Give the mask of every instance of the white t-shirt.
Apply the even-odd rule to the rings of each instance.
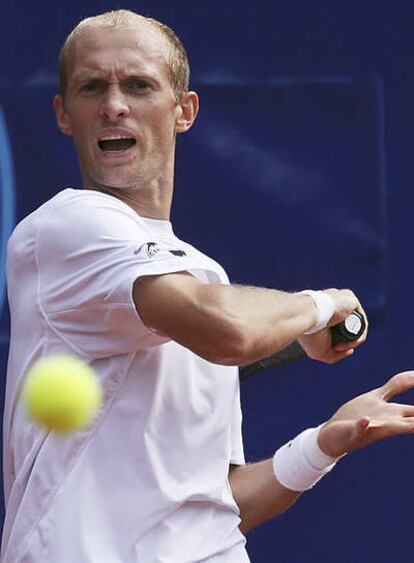
[[[213,365],[178,344],[147,329],[138,316],[132,297],[132,284],[139,276],[187,271],[205,283],[229,283],[226,274],[218,264],[174,235],[170,222],[142,218],[123,202],[97,191],[65,189],[21,222],[16,228],[9,242],[7,272],[12,323],[4,419],[4,478],[6,510],[1,559],[3,563],[179,563],[241,563],[248,560],[244,537],[239,530],[239,512],[228,482],[229,464],[244,464],[237,368]],[[48,433],[27,419],[18,394],[26,369],[39,357],[58,353],[71,354],[88,361],[98,374],[104,388],[104,406],[90,429],[64,436]]]

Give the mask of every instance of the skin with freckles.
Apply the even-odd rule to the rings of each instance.
[[[167,60],[169,54],[167,41],[159,31],[137,18],[136,22],[127,26],[110,27],[100,26],[87,28],[75,38],[69,50],[67,69],[67,91],[64,101],[59,95],[54,98],[54,106],[59,127],[63,133],[73,136],[80,164],[84,187],[100,190],[121,198],[144,216],[165,219],[169,217],[173,190],[176,133],[188,131],[198,112],[198,96],[193,92],[184,92],[178,104],[172,88]],[[131,146],[123,150],[111,151],[102,151],[102,139],[131,138]]]

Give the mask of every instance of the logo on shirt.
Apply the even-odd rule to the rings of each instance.
[[[157,243],[153,242],[149,242],[142,245],[136,250],[135,250],[134,254],[137,255],[143,252],[149,257],[147,258],[153,258],[161,249]],[[168,250],[172,255],[182,257],[187,256],[185,251],[180,249],[175,249],[173,250]]]
[[[154,257],[160,250],[160,248],[158,244],[154,242],[149,242],[140,246],[134,253],[136,255],[142,252],[143,252],[150,258]]]
[[[179,256],[181,257],[186,256],[186,252],[182,250],[169,250],[169,252],[175,256]]]

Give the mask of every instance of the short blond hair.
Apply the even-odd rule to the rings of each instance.
[[[179,101],[183,93],[188,91],[189,85],[190,72],[189,63],[186,51],[183,44],[173,30],[166,25],[152,18],[145,17],[132,11],[123,9],[119,9],[103,13],[96,16],[85,18],[75,27],[67,37],[60,52],[59,59],[59,72],[60,92],[63,100],[67,91],[67,59],[70,46],[75,38],[87,27],[96,27],[100,26],[111,27],[121,26],[130,23],[139,18],[155,29],[159,30],[167,40],[169,47],[169,56],[167,62],[169,67],[171,84],[177,101]]]

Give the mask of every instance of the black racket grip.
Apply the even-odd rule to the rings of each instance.
[[[239,368],[239,374],[241,383],[245,381],[258,372],[272,368],[277,368],[291,362],[306,356],[305,351],[297,341],[293,341],[289,346],[273,355],[248,365],[243,366]],[[332,340],[333,345],[340,342],[356,340],[361,336],[365,329],[366,325],[365,318],[359,312],[355,311],[345,319],[345,320],[331,328]]]
[[[294,341],[284,349],[270,356],[256,362],[240,367],[239,372],[240,381],[243,382],[256,373],[267,369],[280,367],[286,364],[306,356],[304,349],[301,346],[298,341]]]
[[[362,335],[365,330],[366,326],[366,322],[364,316],[357,311],[353,311],[345,320],[331,328],[332,340],[332,346],[340,342],[353,341],[358,339]]]

